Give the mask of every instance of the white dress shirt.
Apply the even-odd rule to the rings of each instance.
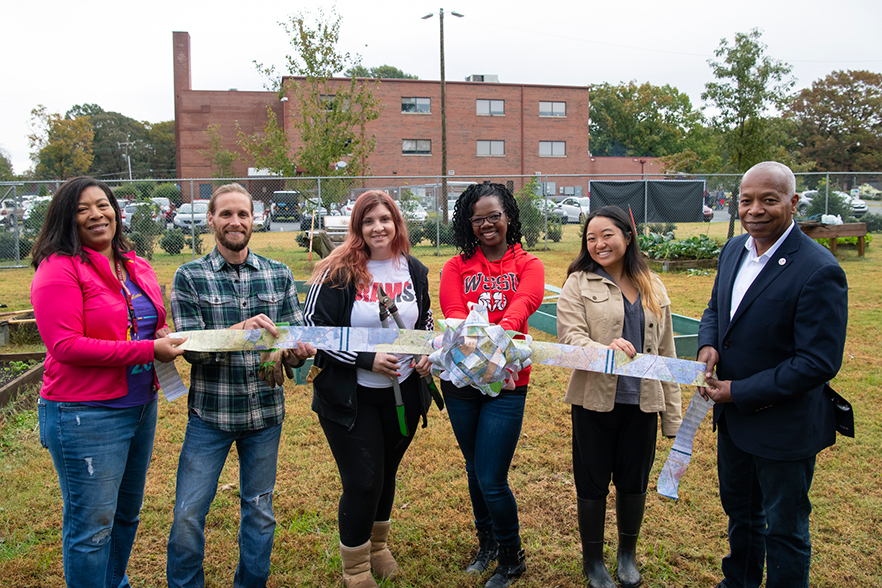
[[[736,312],[747,291],[770,259],[774,256],[777,250],[793,229],[795,223],[793,220],[790,226],[768,250],[761,255],[757,256],[756,244],[753,237],[748,237],[744,245],[747,252],[736,275],[733,285],[730,315],[730,321]],[[782,257],[776,262],[782,265],[786,264],[787,260]]]

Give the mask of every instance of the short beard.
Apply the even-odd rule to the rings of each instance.
[[[216,233],[215,237],[218,243],[230,251],[237,252],[241,251],[247,247],[251,236],[251,229],[245,235],[243,240],[240,242],[232,242],[228,241],[223,233]]]

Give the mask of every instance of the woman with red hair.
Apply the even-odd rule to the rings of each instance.
[[[347,588],[377,588],[372,572],[381,578],[393,578],[399,567],[386,545],[389,532],[397,469],[423,415],[423,427],[431,398],[422,376],[428,375],[431,367],[426,356],[417,361],[413,356],[366,352],[320,351],[316,355],[312,409],[316,412],[340,472],[343,490],[337,511],[344,584]],[[428,290],[428,269],[409,254],[410,246],[402,214],[389,195],[378,190],[363,193],[354,204],[347,239],[314,268],[304,313],[307,325],[381,328],[378,298],[378,286],[394,299],[406,328],[434,330]],[[391,378],[398,382],[404,405],[408,436],[401,433]]]

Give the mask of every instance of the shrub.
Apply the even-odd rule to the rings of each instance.
[[[36,236],[43,226],[47,210],[48,210],[49,202],[39,202],[33,206],[27,219],[24,224],[24,231],[26,234]]]
[[[0,234],[0,260],[6,261],[15,259],[15,231],[2,231]],[[23,260],[29,255],[33,241],[21,233],[18,238],[19,260]]]
[[[882,232],[882,215],[871,213],[866,213],[859,221],[866,223],[867,233],[877,233]]]
[[[185,244],[185,238],[182,232],[175,229],[169,229],[164,232],[159,242],[160,247],[167,253],[170,255],[175,255],[180,254]]]
[[[411,246],[416,246],[423,238],[423,224],[419,221],[411,219],[406,219],[406,227],[409,241]]]
[[[135,251],[138,256],[152,261],[153,249],[153,241],[152,237],[143,233],[136,231],[134,231],[129,234],[129,238],[135,246]]]
[[[452,223],[445,224],[441,223],[436,226],[436,218],[429,218],[424,221],[422,229],[423,237],[429,240],[433,246],[437,246],[440,237],[441,245],[451,245],[454,241],[454,231]]]
[[[548,223],[547,238],[556,243],[561,241],[562,237],[562,225],[560,221],[549,218]]]
[[[196,232],[194,236],[191,237],[190,235],[185,236],[185,244],[197,255],[201,255],[203,252],[203,246],[204,246],[201,234],[201,232]]]

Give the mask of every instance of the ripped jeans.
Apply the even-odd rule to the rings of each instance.
[[[62,546],[64,575],[68,588],[103,586],[110,588],[129,588],[126,568],[138,526],[148,466],[151,460],[157,416],[157,400],[141,406],[125,408],[96,407],[74,402],[56,402],[40,398],[38,412],[41,444],[49,450],[57,472],[63,501]]]
[[[219,478],[232,445],[236,444],[239,462],[240,528],[239,533],[239,560],[233,583],[234,588],[265,587],[269,574],[275,527],[272,501],[282,424],[258,430],[229,432],[208,426],[197,415],[190,413],[178,467],[173,522],[167,547],[167,580],[170,588],[201,587],[205,585],[203,562],[204,558],[206,517],[217,490]]]

